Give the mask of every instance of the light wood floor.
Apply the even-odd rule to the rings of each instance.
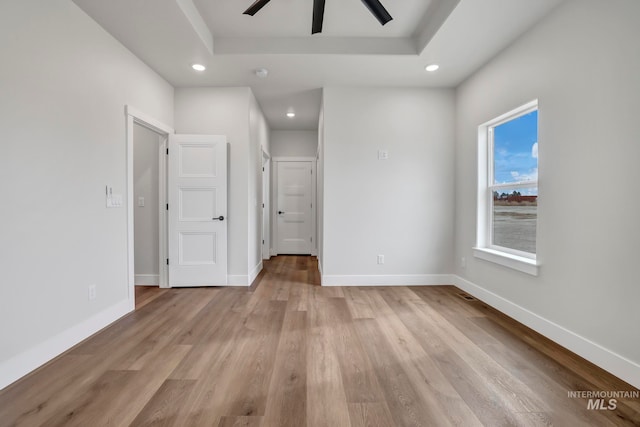
[[[538,425],[587,426],[640,425],[640,400],[619,400],[616,411],[587,410],[587,400],[568,398],[569,390],[633,390],[630,386],[477,301],[465,301],[455,287],[321,288],[314,258],[289,256],[272,259],[254,291],[224,288],[171,289],[147,298],[142,307],[0,393],[0,425],[5,426],[211,426],[448,426],[534,426]]]

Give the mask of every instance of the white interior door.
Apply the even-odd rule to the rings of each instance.
[[[170,135],[169,140],[168,197],[169,203],[169,283],[171,287],[186,286],[214,286],[227,284],[227,145],[225,136],[199,135]]]
[[[279,254],[311,254],[312,243],[312,165],[310,161],[282,161],[277,163],[277,203],[276,207],[277,235],[277,250]]]

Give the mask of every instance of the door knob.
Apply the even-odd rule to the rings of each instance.
[[[224,219],[224,216],[220,215],[222,216],[220,216],[216,218],[215,217],[211,219],[215,221],[217,221],[215,220],[224,221],[225,217]]]
[[[278,211],[279,216],[280,215],[285,213],[286,212],[280,211]]]

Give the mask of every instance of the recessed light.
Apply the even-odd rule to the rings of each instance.
[[[293,118],[295,117],[295,113],[293,112],[287,112],[286,115],[288,118]]]
[[[426,71],[433,72],[439,69],[439,65],[435,64],[432,64],[425,67],[425,69]]]
[[[197,71],[202,71],[206,70],[206,67],[204,65],[200,64],[194,64],[193,63],[192,68]]]
[[[260,68],[255,70],[255,75],[260,78],[266,78],[268,75],[268,70],[265,68]]]

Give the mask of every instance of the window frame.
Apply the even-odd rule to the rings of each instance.
[[[512,190],[520,188],[538,188],[539,179],[532,181],[522,181],[503,184],[494,184],[494,129],[503,124],[535,111],[539,111],[537,98],[525,104],[482,124],[478,128],[478,182],[477,215],[477,237],[473,256],[530,274],[537,275],[539,265],[536,252],[532,253],[493,244],[493,192],[502,189],[508,188]]]

